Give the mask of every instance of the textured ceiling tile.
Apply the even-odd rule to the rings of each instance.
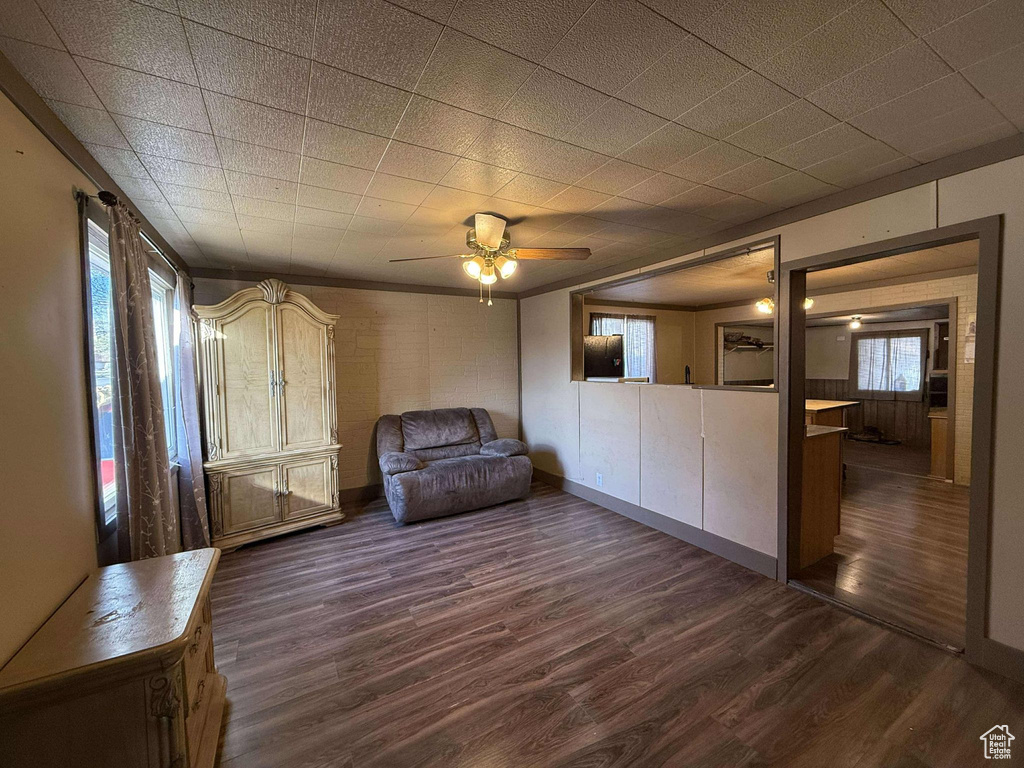
[[[6,37],[0,37],[0,49],[40,96],[99,109],[103,107],[72,58],[68,53],[50,48],[19,41]]]
[[[850,119],[850,123],[875,138],[880,138],[902,132],[908,124],[930,119],[983,99],[960,74],[952,74]]]
[[[294,240],[315,241],[332,243],[336,246],[340,243],[344,235],[344,230],[333,228],[301,223],[296,223],[292,232]]]
[[[369,170],[321,160],[311,157],[305,157],[302,161],[300,180],[303,184],[361,195],[365,192],[374,172]]]
[[[309,77],[309,61],[297,56],[191,22],[185,22],[187,33],[200,83],[203,88],[279,109],[302,113],[306,104],[306,90]]]
[[[606,93],[615,93],[656,61],[667,50],[682,40],[686,33],[649,9],[631,0],[597,0],[543,61],[545,66]]]
[[[211,128],[199,88],[87,59],[75,58],[78,64],[96,93],[109,111],[191,130],[210,133]]]
[[[544,207],[558,211],[578,213],[586,211],[610,199],[610,195],[574,186],[570,186],[544,203]]]
[[[156,181],[203,189],[218,191],[227,191],[224,176],[224,172],[220,169],[188,162],[139,153],[139,158]]]
[[[150,175],[134,152],[86,143],[84,145],[89,152],[110,175],[116,177],[122,176],[136,178],[149,179]]]
[[[689,213],[695,213],[706,207],[720,202],[731,197],[731,193],[712,187],[699,185],[680,194],[661,202],[661,206]]]
[[[853,5],[856,0],[780,0],[776,2],[765,2],[761,0],[732,0],[697,26],[693,31],[707,42],[741,62],[752,67],[768,59],[772,54],[789,46]]]
[[[1024,37],[1024,4],[1019,0],[995,0],[957,19],[927,35],[925,39],[949,64],[958,69],[969,65],[1005,49],[1019,44]]]
[[[220,211],[231,212],[235,211],[230,195],[226,192],[200,189],[161,182],[159,187],[167,201],[174,206],[186,206],[198,208],[207,208]]]
[[[838,187],[828,184],[808,175],[797,171],[788,174],[745,190],[744,195],[760,201],[782,207],[788,207],[838,191]]]
[[[752,187],[791,173],[790,169],[766,158],[759,158],[749,163],[720,176],[714,177],[708,181],[708,185],[736,193],[740,193]]]
[[[694,187],[694,183],[688,180],[666,174],[660,173],[621,193],[623,197],[657,205]]]
[[[236,227],[237,223],[234,212],[228,211],[222,211],[185,205],[174,205],[174,211],[180,220],[186,225],[195,224],[219,227]]]
[[[548,136],[557,137],[573,127],[607,100],[606,95],[545,68],[538,68],[520,88],[502,110],[499,116],[502,121]]]
[[[214,133],[219,136],[290,152],[299,152],[302,147],[304,117],[298,115],[207,91],[204,93]]]
[[[668,123],[637,144],[620,154],[619,158],[638,165],[657,170],[664,170],[670,166],[714,144],[714,139],[697,133],[675,123]]]
[[[695,182],[702,183],[714,177],[719,176],[754,160],[756,156],[744,150],[724,142],[718,142],[698,152],[667,168],[667,172]]]
[[[412,97],[394,135],[397,140],[453,154],[462,154],[490,123],[490,119],[443,103],[416,95]]]
[[[447,27],[424,70],[416,89],[419,94],[480,114],[494,116],[536,69],[535,64],[471,38]]]
[[[112,177],[122,191],[126,194],[134,201],[144,200],[149,201],[159,201],[164,200],[163,194],[155,182],[149,178],[120,177]]]
[[[390,138],[410,98],[409,93],[375,81],[313,62],[312,67],[308,115],[313,118]]]
[[[952,72],[949,66],[921,40],[916,40],[839,79],[826,85],[808,95],[807,99],[840,119],[847,119],[941,78]]]
[[[365,240],[369,241],[372,239],[361,235],[373,235],[385,237],[390,237],[394,234],[396,227],[391,223],[380,219],[357,216],[352,216],[349,223],[348,228],[351,234],[346,236],[351,245],[352,241]]]
[[[731,222],[748,221],[768,214],[778,207],[738,195],[734,195],[720,202],[702,209],[701,215],[720,221]]]
[[[564,0],[554,3],[547,0],[459,0],[450,21],[450,25],[473,37],[535,62],[539,63],[588,8],[593,0]],[[502,23],[495,23],[495,19],[500,19]]]
[[[723,138],[736,132],[766,116],[781,109],[794,101],[795,97],[756,72],[750,72],[678,117],[677,122],[700,132],[719,138]]]
[[[150,217],[167,219],[176,215],[175,210],[165,201],[158,201],[141,200],[137,201],[133,201],[141,213],[149,219]]]
[[[416,209],[416,205],[394,201],[383,200],[364,196],[357,210],[357,215],[379,219],[400,224],[405,222]]]
[[[1018,128],[1003,118],[992,124],[979,130],[961,133],[954,138],[912,153],[914,159],[920,162],[929,162],[936,159],[964,151],[1019,133]]]
[[[631,226],[638,216],[650,210],[654,206],[622,197],[612,197],[596,206],[590,212],[591,216],[621,225],[621,226],[608,228],[609,236],[618,239],[640,239],[646,235],[642,232],[632,232],[636,228]]]
[[[908,169],[920,163],[909,157],[901,156],[892,160],[872,166],[862,166],[842,176],[836,183],[841,186],[849,188]]]
[[[463,158],[456,162],[440,181],[442,185],[486,195],[492,195],[518,175],[518,172]]]
[[[296,210],[295,220],[296,224],[305,224],[322,227],[331,227],[342,230],[348,227],[352,219],[352,215],[318,209],[299,206]]]
[[[242,214],[235,215],[240,228],[242,231],[266,232],[265,233],[283,236],[291,234],[293,229],[293,223],[289,221],[264,218]]]
[[[214,139],[210,134],[196,132],[117,114],[112,117],[133,148],[139,152],[213,166],[220,165],[220,158]]]
[[[303,155],[371,170],[376,168],[388,144],[388,139],[308,118],[303,149]]]
[[[1020,87],[1024,79],[1024,43],[975,64],[961,72],[984,96],[990,100],[1009,118],[1020,122],[1020,118],[1024,118],[1024,88]]]
[[[456,4],[457,0],[394,0],[395,4],[403,7],[420,15],[425,16],[438,22],[444,24],[448,21],[452,11]]]
[[[794,93],[804,95],[871,62],[916,38],[880,0],[864,0],[758,66],[758,71]]]
[[[987,100],[914,125],[899,134],[888,136],[887,143],[904,154],[920,159],[917,153],[939,145],[945,145],[967,136],[991,129],[998,132],[1009,125],[1003,115]]]
[[[750,70],[745,67],[691,34],[684,39],[615,94],[623,100],[669,119],[673,119],[723,88]]]
[[[225,171],[228,189],[232,195],[248,197],[286,203],[294,203],[297,192],[297,184],[293,182],[231,171]]]
[[[414,205],[419,205],[435,185],[426,182],[380,173],[376,173],[366,188],[365,194],[370,197]]]
[[[182,16],[229,33],[306,57],[310,55],[316,4],[316,0],[177,0]]]
[[[50,108],[81,142],[97,144],[124,149],[131,149],[131,147],[109,114],[104,110],[75,105],[53,100],[45,100]]]
[[[0,29],[4,30],[4,35],[17,40],[57,49],[63,50],[64,46],[36,3],[21,2],[20,0],[0,0]]]
[[[535,173],[542,172],[555,180],[567,183],[572,183],[595,170],[606,162],[608,158],[592,151],[563,142],[551,140],[545,160],[539,167],[533,166],[522,170]]]
[[[814,105],[802,99],[728,137],[729,142],[758,155],[766,155],[773,151],[836,125],[838,121]]]
[[[278,202],[240,196],[233,196],[232,199],[236,213],[244,215],[289,222],[294,220],[296,206],[292,203]]]
[[[359,195],[314,187],[300,184],[296,201],[298,205],[306,207],[323,209],[340,213],[355,213],[360,201]]]
[[[197,81],[181,19],[174,15],[127,0],[39,0],[39,4],[71,53],[138,71],[194,85]]]
[[[585,215],[578,215],[557,226],[558,230],[568,232],[579,237],[591,236],[601,232],[610,226],[608,222]]]
[[[231,170],[292,181],[298,180],[299,173],[300,155],[266,147],[253,145],[224,138],[218,136],[216,140],[223,168]]]
[[[901,155],[898,151],[878,141],[873,140],[862,144],[844,153],[808,167],[804,169],[806,173],[826,182],[846,187],[845,181],[850,175],[855,174],[865,169],[895,160],[900,159]]]
[[[531,205],[539,205],[545,201],[566,188],[566,184],[523,173],[519,175],[495,193],[494,197]]]
[[[643,0],[643,4],[660,14],[668,18],[683,28],[691,31],[726,4],[730,0]]]
[[[263,232],[246,231],[241,234],[247,251],[250,256],[266,256],[287,263],[291,250],[291,236],[276,235]],[[270,269],[269,265],[264,268]]]
[[[412,90],[442,29],[439,24],[381,0],[366,0],[358,3],[321,3],[318,14],[313,58],[324,63],[405,89]]]
[[[567,142],[612,156],[616,155],[637,143],[664,125],[668,121],[612,97],[574,128],[562,137]]]
[[[376,171],[436,184],[443,177],[459,158],[454,155],[392,140]]]
[[[847,123],[839,123],[825,130],[770,153],[770,158],[795,169],[801,169],[843,153],[859,145],[871,141],[871,138]]]
[[[905,24],[918,35],[924,35],[985,4],[992,0],[886,0],[887,4]]]
[[[614,195],[619,193],[655,175],[654,171],[617,159],[611,159],[596,170],[579,180],[576,185],[589,189]]]
[[[436,186],[425,198],[421,204],[425,207],[448,211],[463,211],[467,214],[480,210],[483,204],[488,198],[484,195],[442,186]]]

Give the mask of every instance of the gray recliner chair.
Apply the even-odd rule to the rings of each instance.
[[[515,439],[499,439],[486,409],[451,408],[381,416],[377,425],[377,451],[387,501],[396,520],[403,523],[455,514],[526,497],[529,491],[532,474],[532,466],[525,443]]]

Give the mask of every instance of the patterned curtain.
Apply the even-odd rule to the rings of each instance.
[[[623,335],[624,372],[626,377],[646,377],[649,383],[656,383],[655,329],[653,316],[631,315],[616,315],[601,313],[591,313],[590,335]]]
[[[175,295],[180,317],[177,361],[178,407],[176,423],[179,462],[178,489],[181,536],[184,549],[189,550],[211,546],[205,486],[202,464],[202,447],[199,416],[199,381],[196,360],[194,329],[191,313],[192,299],[191,282],[185,275],[178,272]]]
[[[180,551],[179,517],[171,506],[169,462],[161,391],[158,372],[156,342],[148,261],[137,221],[122,203],[109,206],[110,232],[109,238],[115,349],[115,384],[117,406],[114,410],[115,452],[117,481],[118,541],[120,559],[136,560]]]

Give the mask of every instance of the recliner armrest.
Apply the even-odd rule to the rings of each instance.
[[[417,458],[410,454],[393,451],[384,454],[379,457],[379,465],[382,472],[386,474],[391,475],[422,469],[425,465]]]
[[[525,443],[519,440],[510,438],[504,438],[491,441],[482,445],[480,451],[481,455],[508,457],[528,454],[528,449]]]

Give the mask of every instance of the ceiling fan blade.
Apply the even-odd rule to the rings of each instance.
[[[506,224],[505,220],[496,216],[484,213],[477,213],[475,216],[475,230],[476,242],[489,248],[496,249],[500,247]]]
[[[584,260],[590,257],[591,253],[590,248],[515,248],[514,255],[520,259],[568,260]]]
[[[388,263],[404,262],[445,258],[468,258],[472,256],[459,254],[452,255],[447,255],[431,256],[421,257],[417,257],[398,259],[390,259]]]

